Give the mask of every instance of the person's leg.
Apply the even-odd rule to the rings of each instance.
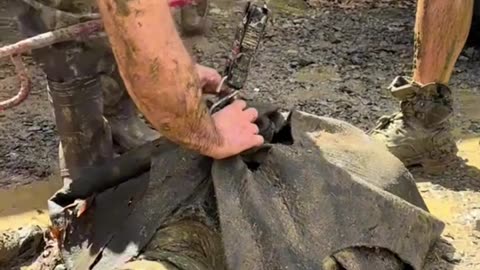
[[[40,64],[47,77],[49,98],[54,110],[54,115],[61,142],[59,153],[62,178],[68,182],[82,167],[100,164],[113,156],[112,139],[120,146],[122,152],[159,137],[158,133],[151,129],[138,117],[136,108],[125,90],[122,80],[118,73],[108,42],[104,37],[86,42],[66,42],[32,52],[36,62]],[[12,1],[14,8],[19,14],[18,18],[20,31],[26,36],[31,36],[51,30],[80,22],[82,9],[86,13],[95,10],[95,6],[88,6],[89,1],[78,1],[78,7],[72,5],[63,13],[64,17],[58,16],[56,6],[50,6],[43,9],[34,8],[20,1]]]
[[[48,95],[52,106],[57,129],[61,144],[59,154],[63,180],[67,183],[76,177],[83,168],[100,164],[113,157],[111,131],[103,115],[103,103],[102,86],[97,70],[98,63],[105,52],[85,47],[83,43],[75,42],[64,42],[52,46],[32,51],[35,60],[42,68],[47,78]],[[20,1],[12,1],[18,13],[19,28],[23,35],[29,37],[51,30],[62,24],[58,18],[54,9],[36,9]]]
[[[455,63],[465,43],[470,27],[473,9],[473,0],[418,0],[415,30],[415,50],[413,79],[397,78],[391,86],[392,94],[400,100],[401,111],[390,116],[381,117],[371,136],[381,141],[388,147],[390,151],[407,165],[422,165],[426,167],[432,165],[438,165],[451,159],[456,154],[457,150],[455,143],[450,133],[450,127],[448,121],[453,111],[451,92],[447,86]]]
[[[417,83],[422,84],[435,83],[448,84],[456,61],[464,46],[468,35],[472,19],[473,11],[473,4],[474,0],[418,0],[415,29],[415,59],[413,79]]]
[[[183,34],[188,36],[193,35],[203,34],[206,30],[207,25],[206,24],[206,19],[208,11],[209,4],[208,0],[198,0],[192,5],[181,8],[181,27]]]

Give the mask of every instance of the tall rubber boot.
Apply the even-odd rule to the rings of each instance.
[[[390,87],[392,94],[401,101],[401,111],[389,116],[384,116],[380,118],[375,128],[371,134],[373,138],[380,141],[386,145],[389,150],[407,166],[421,165],[426,169],[433,170],[441,168],[456,158],[456,154],[458,150],[450,131],[451,129],[449,121],[453,111],[451,92],[447,86],[434,83],[422,86],[416,84],[403,77],[397,77]]]
[[[65,82],[48,81],[48,89],[54,111],[56,126],[60,136],[60,164],[61,172],[64,182],[68,182],[72,176],[74,180],[78,176],[82,168],[98,165],[113,157],[112,142],[112,137],[110,129],[106,120],[103,116],[103,100],[101,84],[99,77],[88,77],[84,78],[80,78]]]
[[[136,107],[129,95],[122,80],[112,55],[105,59],[106,66],[111,67],[109,72],[106,68],[100,76],[104,95],[104,114],[108,121],[112,131],[113,141],[120,147],[119,151],[123,152],[159,138],[160,134],[151,128],[140,118]]]
[[[79,42],[64,42],[48,47],[32,51],[35,61],[40,64],[47,78],[48,95],[52,106],[57,129],[61,144],[59,153],[62,176],[67,183],[78,175],[82,168],[100,164],[113,157],[111,131],[103,115],[103,89],[97,69],[99,61],[105,56],[105,51],[90,48]],[[28,37],[43,33],[49,30],[40,12],[20,1],[14,1],[15,7],[19,13],[17,17],[19,28],[23,35]]]

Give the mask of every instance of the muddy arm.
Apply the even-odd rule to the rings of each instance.
[[[156,129],[169,139],[187,148],[203,153],[208,153],[212,149],[222,144],[222,137],[218,134],[212,119],[202,99],[202,91],[191,58],[185,48],[177,32],[170,10],[166,1],[151,0],[139,1],[111,0],[97,0],[99,8],[122,78],[131,97],[139,109]]]

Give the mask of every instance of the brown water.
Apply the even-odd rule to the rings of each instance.
[[[61,187],[61,184],[59,178],[53,176],[43,181],[39,181],[26,185],[18,186],[8,189],[0,190],[0,231],[11,228],[14,229],[28,225],[39,225],[43,227],[47,226],[49,222],[47,211],[47,200],[53,193]]]
[[[480,169],[480,134],[463,134],[458,142],[459,151],[459,155],[463,158],[468,159],[467,164],[476,168]],[[458,118],[463,118],[476,121],[480,121],[480,94],[472,92],[462,91],[458,93],[459,106],[457,107],[461,114]]]

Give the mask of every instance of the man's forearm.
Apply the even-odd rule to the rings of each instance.
[[[129,93],[140,110],[156,129],[169,139],[192,149],[202,152],[206,152],[211,148],[222,143],[220,135],[216,132],[214,124],[201,97],[201,91],[192,61],[185,48],[178,34],[166,0],[97,0],[98,4],[120,72]]]

